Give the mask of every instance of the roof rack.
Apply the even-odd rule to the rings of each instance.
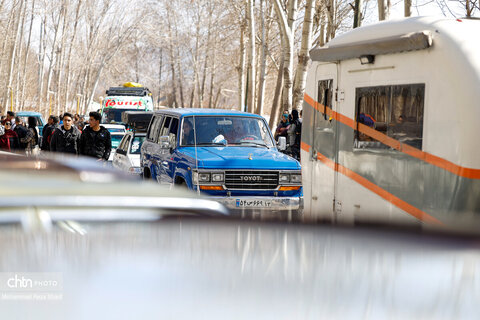
[[[107,96],[146,96],[150,94],[151,94],[151,92],[148,88],[142,87],[110,87],[106,92]]]
[[[124,111],[126,112],[122,112],[122,122],[126,124],[129,128],[133,128],[137,131],[146,131],[153,115],[153,112],[140,111]]]

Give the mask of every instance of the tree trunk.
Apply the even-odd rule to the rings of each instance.
[[[245,25],[246,24],[242,23],[240,29],[240,57],[239,66],[237,67],[238,77],[238,107],[240,111],[246,111],[244,107],[245,107],[245,55],[246,51],[244,38],[245,32]]]
[[[16,61],[21,62],[24,49],[24,43],[23,38],[25,23],[27,12],[27,8],[28,0],[24,0],[23,12],[21,13],[21,17],[19,37],[17,40],[19,44],[19,48]],[[23,102],[24,101],[20,100],[21,96],[21,83],[20,79],[21,73],[21,64],[17,62],[16,66],[16,70],[15,75],[16,73],[15,88],[15,97],[14,102],[15,100],[16,111],[22,110],[23,106]]]
[[[157,105],[157,109],[160,105],[162,92],[162,77],[163,59],[163,48],[160,48],[160,52],[159,71],[159,75],[158,88]]]
[[[208,65],[210,48],[211,44],[211,37],[213,6],[210,2],[209,4],[208,24],[207,37],[207,44],[205,49],[204,64],[203,72],[202,77],[201,86],[199,91],[199,95],[198,99],[199,99],[200,108],[203,108],[204,102],[205,86],[207,74]]]
[[[296,72],[295,87],[293,93],[294,108],[298,110],[302,110],[302,105],[306,82],[307,70],[308,64],[310,60],[309,53],[311,46],[311,38],[313,19],[313,15],[314,11],[313,8],[314,0],[307,0],[305,9],[305,13],[302,34],[301,48],[298,59],[299,58]]]
[[[30,24],[28,34],[28,38],[25,51],[23,67],[22,75],[21,96],[20,100],[21,99],[23,105],[25,102],[25,92],[27,73],[26,75],[26,70],[30,48],[32,29],[34,17],[35,5],[35,0],[32,1],[31,13]]]
[[[277,122],[281,112],[280,111],[280,99],[283,86],[283,65],[285,60],[283,58],[283,51],[282,54],[282,58],[280,62],[280,67],[278,71],[277,79],[274,96],[273,99],[272,106],[270,114],[270,118],[269,125],[273,131],[276,126]]]
[[[46,36],[47,38],[46,29],[46,14],[42,20],[40,32],[39,51],[39,58],[38,79],[37,102],[40,106],[44,107],[43,106],[44,98],[43,94],[44,78],[44,66],[46,46]],[[48,108],[43,112],[47,115]]]
[[[172,81],[171,83],[173,100],[173,107],[175,108],[179,108],[176,95],[176,87],[175,66],[175,58],[173,48],[174,44],[173,43],[172,25],[171,24],[170,18],[166,20],[168,20],[168,24],[169,46],[169,57],[171,69]]]
[[[54,35],[50,56],[49,71],[48,69],[47,83],[45,95],[48,95],[49,90],[50,91],[53,72],[54,66],[54,60],[55,52],[57,44],[58,33],[60,25],[61,18],[64,13],[64,8],[62,5],[62,10],[61,8],[60,13],[56,22],[54,25],[55,30]]]
[[[214,46],[213,48],[212,67],[210,83],[210,90],[209,99],[208,108],[213,108],[212,104],[213,98],[214,84],[216,68],[216,60],[215,62],[216,56],[216,49]],[[217,42],[216,41],[216,36],[214,36],[214,40],[213,43]]]
[[[77,32],[77,27],[80,14],[80,10],[82,1],[80,0],[76,0],[78,1],[75,12],[75,16],[73,28],[73,32],[71,40],[69,46],[67,57],[67,63],[65,68],[66,78],[64,90],[65,94],[65,100],[68,104],[70,93],[70,85],[72,77],[70,70],[71,66],[72,50],[75,43],[76,36]]]
[[[293,65],[294,43],[294,36],[293,32],[297,9],[297,0],[290,0],[288,4],[288,21],[287,16],[283,10],[279,0],[274,0],[275,7],[278,19],[279,26],[282,33],[282,43],[284,59],[283,64],[283,80],[282,105],[282,109],[291,111],[292,107],[293,87],[293,79],[292,75]]]
[[[263,8],[264,4],[264,0],[260,0],[260,6],[261,28],[261,44],[260,63],[259,82],[257,106],[255,113],[262,115],[263,113],[264,94],[265,88],[266,64],[266,39],[265,20]]]
[[[327,10],[327,19],[328,21],[326,39],[325,37],[325,42],[328,43],[330,39],[334,39],[335,30],[334,19],[335,11],[334,0],[326,0],[327,4],[326,8]]]
[[[68,9],[68,4],[64,4],[64,10],[62,31],[60,48],[56,51],[56,56],[57,54],[55,71],[56,75],[56,93],[57,91],[56,107],[57,113],[60,113],[60,108],[63,108],[63,112],[66,112],[67,102],[63,100],[64,98],[61,91],[61,87],[62,79],[64,69],[63,67],[64,61],[65,49],[64,51],[66,40],[67,21]]]
[[[381,21],[385,20],[385,0],[378,0],[378,13],[379,21]]]
[[[249,74],[247,88],[248,86],[247,98],[248,112],[252,113],[255,112],[255,99],[256,95],[255,91],[256,87],[255,81],[256,77],[256,64],[255,66],[256,50],[255,34],[256,32],[255,27],[254,4],[254,0],[247,0],[247,19],[249,27],[249,41],[248,62],[248,66]]]
[[[404,13],[405,17],[410,17],[411,15],[411,0],[404,0]]]
[[[11,24],[14,23],[15,16],[15,12],[12,7],[10,11],[9,17],[6,26],[4,30],[5,34],[4,38],[3,39],[2,49],[1,53],[3,57],[7,55],[7,47],[9,43],[10,37]],[[0,94],[2,101],[0,101],[0,106],[5,106],[5,110],[8,110],[7,102],[6,99],[8,99],[8,88],[7,88],[6,92],[7,91],[5,95]],[[0,75],[4,74],[4,67],[8,69],[8,65],[4,65],[4,60],[8,59],[0,59]],[[8,86],[8,83],[5,83],[5,86]],[[5,64],[9,62],[5,61]],[[6,69],[5,72],[7,72]],[[2,5],[3,7],[3,2]]]
[[[197,12],[196,30],[195,37],[196,37],[195,41],[195,45],[194,54],[192,58],[194,75],[193,73],[193,83],[189,107],[192,108],[194,107],[194,103],[197,85],[198,83],[198,68],[199,50],[200,28],[201,21],[200,12]],[[200,10],[199,6],[196,10]]]
[[[354,15],[353,29],[361,26],[362,18],[362,11],[363,1],[361,0],[355,0]]]
[[[184,79],[182,64],[180,62],[180,52],[178,47],[177,45],[177,50],[176,59],[178,74],[178,79],[177,79],[179,87],[180,101],[181,105],[180,106],[181,108],[185,108],[184,97],[183,81]]]
[[[8,110],[9,102],[10,101],[8,98],[11,94],[11,90],[13,90],[12,82],[13,76],[13,71],[15,64],[15,60],[17,43],[19,42],[20,34],[19,35],[20,29],[20,24],[23,5],[23,0],[20,0],[20,7],[18,10],[18,15],[16,23],[15,32],[14,42],[12,46],[10,57],[10,65],[7,78],[7,87],[6,94],[5,113],[5,115]],[[13,106],[9,107],[13,108]]]

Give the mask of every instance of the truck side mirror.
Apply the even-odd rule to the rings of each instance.
[[[169,149],[171,147],[170,142],[169,136],[161,136],[159,140],[160,147],[163,149]]]
[[[281,152],[282,151],[286,150],[286,137],[280,136],[282,137],[278,137],[278,144],[277,142],[278,148]]]

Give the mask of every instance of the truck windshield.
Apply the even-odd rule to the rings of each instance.
[[[121,117],[123,112],[128,111],[140,111],[137,109],[125,109],[105,108],[103,111],[102,119],[102,123],[122,123]]]
[[[231,116],[197,116],[193,117],[187,117],[183,118],[180,146],[192,146],[195,144],[203,146],[216,146],[220,145],[233,146],[246,146],[265,147],[269,148],[274,146],[270,131],[267,125],[263,119],[253,117]]]

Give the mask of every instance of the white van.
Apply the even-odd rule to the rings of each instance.
[[[301,158],[306,213],[315,218],[350,223],[357,221],[400,222],[442,225],[457,222],[467,215],[478,215],[480,211],[480,127],[477,122],[480,118],[480,20],[416,17],[384,22],[355,29],[332,40],[323,47],[314,48],[310,53],[313,62],[309,70],[303,110],[302,147]]]

